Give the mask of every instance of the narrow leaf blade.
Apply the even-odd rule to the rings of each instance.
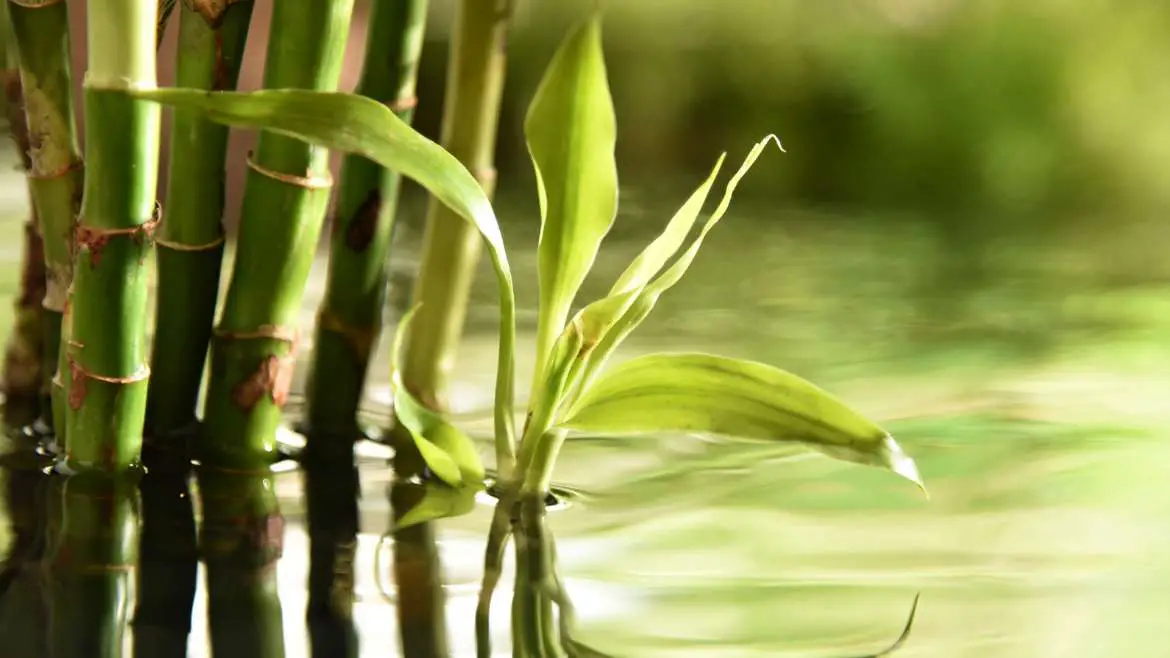
[[[923,487],[916,465],[887,432],[831,394],[793,374],[765,364],[699,353],[652,354],[632,359],[601,375],[593,387],[586,391],[560,424],[564,429],[601,433],[650,433],[676,431],[691,431],[766,441],[796,442],[809,445],[831,456],[856,463],[884,467]]]
[[[537,339],[537,368],[534,386],[538,386],[555,340],[563,328],[575,296],[594,261],[601,242],[613,223],[617,207],[617,175],[615,159],[616,123],[603,54],[600,21],[596,17],[579,25],[560,46],[540,83],[525,120],[525,132],[536,175],[542,220],[539,245],[540,310]]]

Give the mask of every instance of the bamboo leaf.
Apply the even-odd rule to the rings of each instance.
[[[262,129],[296,138],[325,148],[364,156],[388,169],[412,179],[465,220],[474,225],[484,239],[497,277],[500,301],[500,331],[495,408],[496,440],[510,447],[514,445],[515,437],[512,403],[514,392],[515,304],[512,277],[500,228],[492,207],[478,182],[455,157],[411,127],[380,102],[352,94],[289,89],[248,92],[208,92],[199,89],[132,90],[134,96],[166,105],[201,111],[208,119],[232,127]]]
[[[463,486],[472,482],[482,482],[486,472],[472,439],[461,430],[426,407],[409,392],[401,379],[397,364],[407,330],[418,308],[416,304],[399,321],[393,341],[391,353],[392,385],[394,396],[394,410],[396,419],[407,430],[425,463],[440,480],[454,487]]]
[[[617,175],[615,159],[616,124],[603,55],[600,20],[595,17],[576,28],[560,46],[540,83],[526,117],[525,132],[535,172],[542,221],[539,244],[540,310],[537,337],[537,363],[533,388],[539,386],[555,340],[563,329],[574,299],[594,261],[601,242],[613,223],[617,206]]]
[[[707,234],[725,215],[738,185],[770,142],[775,142],[782,152],[783,148],[777,136],[770,135],[753,146],[738,169],[726,185],[722,199],[702,228],[698,236],[670,267],[651,281],[641,286],[635,286],[625,294],[631,296],[628,305],[611,302],[608,306],[598,305],[596,317],[584,325],[602,333],[586,334],[586,342],[593,340],[597,344],[587,353],[587,362],[583,365],[579,385],[587,387],[616,348],[650,313],[662,294],[679,282],[697,255]],[[719,167],[717,163],[716,171],[691,199],[701,194],[705,200],[707,189]],[[630,281],[635,284],[646,275],[630,275]],[[590,310],[588,306],[582,313],[588,314]],[[635,269],[636,261],[627,272]]]
[[[785,441],[806,444],[838,459],[887,468],[925,489],[915,464],[887,432],[826,391],[793,374],[765,364],[699,353],[651,354],[627,361],[601,375],[568,412],[560,425],[564,429],[601,433],[650,433],[674,431],[690,431],[767,441]]]
[[[726,157],[725,153],[720,156],[708,177],[691,195],[670,220],[663,232],[644,249],[631,263],[614,284],[609,293],[610,296],[644,287],[661,269],[683,244],[699,215]]]

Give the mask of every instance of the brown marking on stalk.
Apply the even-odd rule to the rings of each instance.
[[[230,74],[225,59],[223,49],[223,33],[216,29],[214,39],[214,47],[215,47],[213,68],[214,74],[212,89],[214,91],[221,91],[228,90],[231,86]]]
[[[347,226],[345,241],[346,246],[355,253],[363,253],[369,246],[377,230],[383,203],[380,189],[375,188],[370,191],[354,213]]]
[[[360,327],[346,323],[325,307],[318,315],[318,322],[321,329],[340,335],[362,360],[366,360],[371,352],[377,333],[378,327]]]
[[[189,10],[199,14],[208,24],[213,29],[218,28],[222,22],[228,8],[240,0],[184,0],[184,4]]]
[[[83,369],[70,357],[68,361],[71,377],[68,395],[68,400],[70,408],[76,411],[82,407],[87,393],[87,384]]]
[[[156,203],[152,219],[136,226],[119,228],[104,228],[89,226],[79,223],[75,229],[76,246],[79,252],[84,249],[89,251],[91,268],[96,268],[100,263],[102,252],[111,239],[118,236],[129,236],[141,245],[146,241],[152,239],[154,231],[158,224],[162,206]]]
[[[418,103],[418,98],[412,95],[394,99],[389,101],[384,101],[383,104],[395,114],[400,116],[416,107]]]
[[[245,411],[251,411],[263,397],[269,397],[277,407],[283,407],[287,399],[295,366],[295,360],[291,355],[284,357],[269,355],[263,359],[253,373],[233,387],[231,395],[236,406]]]

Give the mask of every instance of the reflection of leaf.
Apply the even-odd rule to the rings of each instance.
[[[912,628],[920,598],[920,592],[915,597],[906,623],[900,636],[888,647],[874,654],[868,654],[860,658],[882,658],[892,654],[903,645],[908,638]]]
[[[411,394],[402,383],[397,368],[397,358],[403,344],[405,335],[418,307],[416,305],[400,319],[393,342],[391,357],[392,381],[395,415],[399,423],[407,429],[422,458],[438,478],[452,486],[482,481],[485,471],[473,441],[468,435],[436,413],[428,409]]]
[[[392,171],[412,179],[475,228],[485,240],[497,280],[500,308],[499,345],[495,406],[496,437],[501,453],[510,454],[515,435],[512,402],[514,391],[515,301],[512,278],[498,221],[481,185],[457,158],[407,124],[383,103],[354,94],[287,89],[246,92],[209,92],[201,90],[173,89],[131,90],[129,95],[170,106],[200,111],[209,120],[229,126],[266,130],[346,153],[359,154]]]
[[[600,21],[596,17],[580,25],[560,46],[538,87],[525,121],[525,133],[534,167],[542,221],[539,242],[540,313],[538,322],[536,379],[533,387],[539,387],[556,336],[561,332],[577,291],[591,268],[603,238],[612,225],[617,209],[617,174],[614,156],[616,125],[603,56]]]
[[[423,490],[420,499],[400,518],[395,522],[393,530],[398,530],[421,523],[464,515],[474,510],[476,494],[484,489],[480,482],[456,487],[452,487],[432,481],[422,484]]]
[[[769,441],[788,441],[808,444],[833,457],[862,464],[882,466],[922,486],[915,463],[885,431],[824,390],[795,375],[765,364],[699,353],[653,354],[630,360],[602,374],[566,414],[559,426],[572,430],[612,434],[692,431]]]

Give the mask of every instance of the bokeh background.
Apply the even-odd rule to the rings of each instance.
[[[816,381],[883,423],[918,461],[933,495],[929,502],[890,475],[779,449],[686,437],[569,441],[557,480],[583,497],[555,518],[564,572],[580,610],[582,640],[622,656],[839,656],[872,651],[896,635],[916,590],[924,597],[905,657],[1166,658],[1164,631],[1170,587],[1170,495],[1164,485],[1170,448],[1170,4],[1158,0],[615,0],[606,3],[605,45],[617,117],[622,208],[581,300],[601,294],[727,150],[733,163],[762,135],[777,133],[788,151],[765,153],[689,274],[631,339],[623,355],[661,349],[701,349],[777,364]],[[516,0],[498,152],[498,209],[516,268],[523,347],[535,326],[537,207],[522,129],[525,108],[557,43],[592,1]],[[375,557],[387,517],[385,463],[373,458],[363,468],[363,526],[355,616],[364,634],[363,655],[392,655],[396,646]],[[452,396],[459,418],[486,438],[495,353],[495,287],[485,268],[475,289]],[[454,645],[466,649],[487,509],[441,525],[452,588],[452,628],[468,630]],[[304,544],[298,474],[287,473],[279,486],[290,532],[281,580],[290,657],[303,654]],[[432,0],[415,126],[437,135],[454,0]],[[397,304],[408,295],[427,198],[412,186],[403,198],[394,267]],[[2,248],[0,294],[14,290],[25,189],[14,169],[0,185],[9,247]],[[359,0],[343,89],[358,81],[368,0]],[[228,221],[235,223],[245,153],[254,135],[234,135]],[[388,399],[384,365],[371,376],[371,422],[382,420]],[[258,0],[249,56],[262,60],[270,0]],[[320,258],[306,299],[304,328],[310,328],[325,283]],[[174,30],[161,54],[163,84],[170,83]],[[255,63],[244,70],[242,87],[259,88],[263,69]],[[79,45],[84,3],[73,3]]]

